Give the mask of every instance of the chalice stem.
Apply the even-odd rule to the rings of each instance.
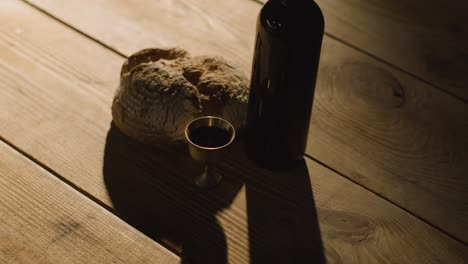
[[[210,165],[206,164],[203,171],[200,175],[195,181],[196,185],[200,187],[205,188],[213,187],[221,180],[221,176],[217,173],[214,172],[213,165]]]

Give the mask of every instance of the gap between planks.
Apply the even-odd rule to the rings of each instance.
[[[7,229],[0,229],[0,261],[5,260],[9,263],[50,263],[66,253],[67,262],[79,263],[83,262],[83,252],[91,253],[90,248],[97,249],[104,246],[105,253],[118,253],[118,249],[126,244],[130,243],[136,246],[144,246],[142,242],[156,243],[157,261],[165,261],[179,259],[181,258],[162,245],[152,240],[105,208],[98,205],[91,197],[84,195],[77,189],[51,174],[47,168],[31,160],[14,146],[0,136],[0,148],[6,160],[0,159],[2,175],[6,172],[6,186],[12,199],[7,199],[0,213],[13,217],[5,222]],[[75,247],[84,242],[88,240],[85,247],[80,247],[80,252],[71,253],[61,244],[72,242],[71,246]],[[101,221],[107,216],[111,229],[106,230],[92,228],[105,223]],[[79,200],[82,206],[78,211],[72,207],[64,208],[73,200]],[[28,226],[29,231],[9,232],[13,226],[18,224],[22,227]],[[145,263],[149,263],[150,251],[146,250],[143,254],[136,254]],[[58,201],[57,206],[54,210],[43,208],[45,204]],[[112,263],[126,261],[117,254],[112,254],[115,258]],[[88,254],[92,259],[87,260],[95,263],[100,257],[95,254]],[[46,179],[36,182],[31,176],[45,176]],[[56,190],[49,197],[43,190]],[[118,235],[123,236],[125,241],[115,242]],[[46,254],[37,254],[38,250],[43,250],[45,245]],[[106,238],[105,233],[113,234],[110,240]],[[23,244],[35,247],[32,251]],[[136,255],[129,251],[125,256]],[[46,202],[38,206],[34,202]],[[114,244],[112,249],[105,246]],[[34,221],[33,225],[25,222]],[[102,257],[107,254],[102,254],[100,263],[102,263]],[[38,238],[41,238],[36,241],[30,241]],[[124,230],[130,228],[128,233]],[[9,166],[11,161],[14,166]],[[145,240],[138,239],[139,236]],[[13,178],[8,176],[18,176]],[[154,256],[150,258],[155,260]],[[46,230],[38,231],[45,228]]]
[[[391,63],[373,54],[350,43],[328,32],[325,32],[325,35],[344,45],[345,45],[376,60],[387,66],[391,67],[403,73],[408,75],[425,84],[426,84],[434,89],[446,94],[450,96],[455,99],[468,104],[468,101],[452,92],[449,91],[425,79]],[[23,2],[58,22],[63,25],[88,38],[92,40],[102,46],[112,51],[123,58],[128,58],[125,54],[90,35],[67,23],[40,7],[32,3],[27,0],[20,0]],[[265,0],[248,0],[263,6]]]
[[[321,166],[333,172],[354,184],[361,187],[367,191],[376,195],[380,198],[427,224],[439,232],[463,245],[467,246],[468,244],[457,237],[452,235],[428,221],[376,192],[361,184],[355,181],[350,177],[342,173],[311,155],[305,153],[304,157],[309,159],[317,163]],[[468,103],[468,101],[459,96],[420,77],[397,66],[342,39],[325,31],[325,35],[340,43],[368,56],[400,72],[408,75],[436,90],[444,93],[461,102]],[[17,147],[7,140],[0,136],[0,140],[20,153],[24,156],[74,189],[87,197],[113,214],[120,218],[116,213],[114,209],[105,204],[84,190],[80,188],[50,168],[27,153]],[[20,0],[24,3],[68,28],[89,39],[101,46],[109,50],[123,58],[128,58],[128,56],[117,49],[103,42],[92,36],[69,24],[38,6],[26,0]],[[163,241],[156,241],[172,252],[180,256],[180,251],[174,246]],[[248,0],[263,6],[265,0]]]
[[[35,158],[1,136],[0,137],[0,142],[2,142],[17,152],[36,165],[43,169],[50,174],[79,193],[92,201],[103,208],[110,213],[122,220],[124,220],[116,213],[115,209],[109,206],[98,199],[92,195],[69,180],[62,176],[54,170]],[[180,250],[170,243],[166,243],[165,241],[154,240],[165,248],[179,257],[182,258]]]
[[[107,49],[122,57],[123,58],[127,58],[128,56],[114,48],[88,34],[69,24],[50,13],[38,6],[32,3],[27,0],[20,0],[20,1],[37,10],[43,14],[47,16],[61,24],[87,38]]]
[[[425,223],[441,233],[463,245],[468,246],[468,244],[463,241],[457,237],[453,236],[439,227],[430,222],[423,218],[413,213],[407,209],[398,205],[398,204],[390,200],[384,196],[365,186],[360,184],[350,177],[331,167],[310,155],[305,152],[304,156],[310,159],[318,164],[323,167],[331,171],[344,178],[350,182],[361,187],[367,191],[375,195],[385,201],[397,207],[407,213],[415,217],[419,220]]]
[[[433,88],[450,96],[455,99],[463,102],[468,104],[468,99],[464,99],[464,98],[452,92],[447,90],[442,87],[431,82],[396,65],[388,61],[383,59],[376,55],[348,42],[343,39],[338,37],[335,35],[325,31],[325,35],[335,40],[340,43],[345,45],[374,59],[384,64],[410,76],[423,83],[428,85]],[[248,0],[261,5],[265,4],[267,0]],[[22,1],[28,1],[24,0]]]

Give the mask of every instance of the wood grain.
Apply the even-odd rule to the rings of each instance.
[[[466,72],[468,72],[468,20],[466,16],[467,5],[465,0],[457,0],[448,2],[439,0],[394,1],[384,0],[379,1],[367,0],[337,0],[333,1],[317,0],[324,14],[326,22],[326,32],[339,39],[373,55],[445,90],[465,100],[468,100],[468,78]],[[254,0],[263,3],[267,0]]]
[[[463,262],[468,256],[468,248],[444,236],[444,240],[430,239],[437,231],[405,212],[310,160],[298,162],[295,168],[283,171],[270,171],[258,168],[246,159],[242,149],[242,142],[237,142],[232,148],[228,159],[220,165],[218,172],[225,178],[217,189],[199,193],[189,182],[202,170],[192,163],[186,151],[155,149],[130,140],[112,126],[107,136],[104,166],[104,175],[107,188],[115,207],[129,221],[138,225],[149,234],[176,238],[190,246],[194,242],[200,244],[197,253],[211,256],[213,261],[223,259],[223,251],[227,250],[229,263],[271,263],[316,263],[318,241],[322,238],[328,263],[412,263]],[[220,225],[226,237],[224,242],[219,230]],[[138,189],[138,194],[129,195],[129,190]],[[149,227],[146,221],[159,223],[153,227]],[[211,217],[215,211],[217,222]]]
[[[441,263],[458,262],[462,263],[467,260],[467,255],[460,255],[460,259],[450,259],[444,256],[444,252],[439,247],[438,243],[431,239],[429,233],[433,232],[433,228],[423,229],[420,221],[392,205],[384,201],[326,169],[307,159],[308,168],[310,172],[312,185],[316,200],[322,235],[329,244],[325,243],[327,256],[330,263]],[[468,247],[462,246],[461,252],[468,253]],[[432,251],[433,255],[427,256],[428,251]],[[428,242],[425,247],[423,240]],[[390,243],[387,248],[386,243]]]
[[[330,38],[325,36],[313,112],[307,153],[324,163],[464,241],[468,241],[468,229],[463,227],[468,214],[468,180],[467,176],[468,139],[465,135],[468,130],[468,106],[404,73],[400,72]],[[260,5],[250,1],[223,0],[215,2],[207,0],[185,1],[119,1],[99,0],[83,5],[81,1],[32,0],[30,1],[84,32],[128,55],[140,48],[163,45],[182,45],[196,54],[207,53],[218,54],[237,62],[248,71],[252,52],[255,21]],[[82,11],[90,15],[85,20],[81,15]],[[190,30],[187,29],[186,21],[190,21]],[[118,21],[118,27],[109,21]],[[183,14],[190,19],[181,19]],[[152,10],[160,10],[160,14]]]
[[[468,215],[468,192],[468,165],[466,161],[468,157],[468,105],[454,99],[404,74],[381,64],[353,50],[343,48],[341,44],[335,42],[324,45],[324,54],[333,54],[333,56],[323,56],[318,80],[307,153],[372,190],[454,235],[464,241],[468,241],[468,231],[463,227]]]
[[[7,263],[113,263],[178,263],[178,257],[125,223],[35,164],[2,142],[0,142],[0,217],[1,221],[0,230],[0,263]]]
[[[141,1],[137,0],[123,1],[114,1],[98,0],[84,3],[79,1],[25,1],[41,7],[45,11],[62,18],[67,22],[77,22],[77,28],[98,39],[127,56],[144,48],[156,47],[163,48],[178,46],[187,50],[193,55],[217,55],[226,57],[249,71],[251,62],[251,50],[253,50],[253,37],[251,33],[255,26],[256,16],[236,16],[237,13],[230,14],[226,12],[230,6],[225,6],[226,3],[209,0],[202,0],[197,2],[164,0],[160,1]],[[78,13],[67,13],[71,10],[87,11],[87,19],[82,19]],[[115,30],[108,31],[108,25],[113,25]],[[235,30],[231,29],[231,23],[236,23]],[[254,11],[258,9],[257,5],[253,5]],[[137,35],[144,36],[136,40]]]
[[[125,219],[150,236],[167,238],[183,245],[185,256],[196,258],[207,256],[231,263],[246,263],[254,258],[260,262],[269,258],[269,253],[288,263],[298,252],[310,259],[314,258],[313,250],[317,241],[317,214],[320,221],[320,229],[326,256],[331,263],[346,263],[373,260],[383,263],[436,263],[440,261],[451,263],[463,263],[468,257],[467,248],[405,212],[311,161],[304,162],[295,170],[274,173],[254,167],[240,151],[222,164],[221,171],[226,179],[220,187],[206,193],[200,192],[189,183],[200,168],[190,161],[186,151],[178,152],[153,149],[130,140],[111,127],[110,102],[118,80],[119,65],[123,62],[122,58],[22,3],[11,0],[2,2],[0,22],[0,91],[1,119],[0,134],[4,138],[100,201],[112,207]]]

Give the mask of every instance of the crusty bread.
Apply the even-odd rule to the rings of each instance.
[[[129,57],[123,65],[121,73],[120,85],[116,92],[113,102],[112,109],[114,123],[123,133],[144,143],[157,144],[183,140],[185,126],[191,120],[202,115],[212,115],[221,117],[232,123],[237,130],[241,129],[245,120],[248,96],[248,90],[247,79],[243,73],[221,58],[217,57],[191,57],[186,50],[175,48],[170,50],[156,49],[147,49],[136,53]]]

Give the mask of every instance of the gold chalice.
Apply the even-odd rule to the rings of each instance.
[[[207,188],[215,186],[222,179],[221,175],[213,170],[214,166],[221,160],[227,148],[235,139],[235,129],[229,122],[221,118],[213,116],[205,116],[193,120],[185,127],[185,136],[188,141],[188,145],[190,156],[196,161],[204,165],[204,171],[195,180],[196,185],[202,188]]]

